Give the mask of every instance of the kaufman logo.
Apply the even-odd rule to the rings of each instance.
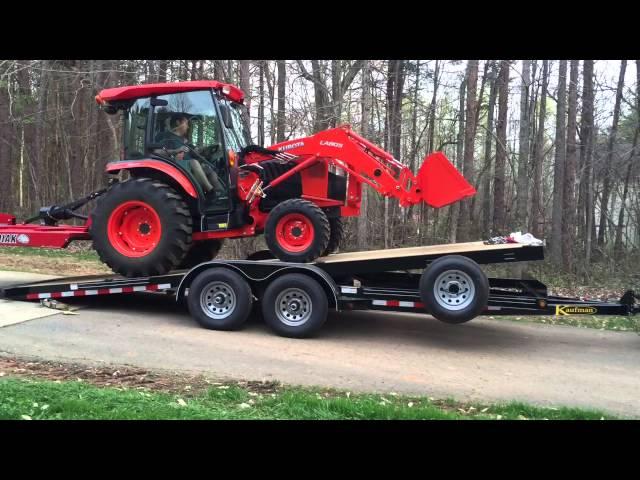
[[[560,305],[556,305],[556,315],[589,315],[596,314],[598,311],[596,307],[584,307],[578,306]]]
[[[337,148],[343,148],[343,144],[341,143],[330,141],[320,141],[320,145],[332,147]]]
[[[304,146],[304,142],[295,142],[290,144],[289,144],[278,148],[278,151],[283,151],[295,148],[302,146]]]

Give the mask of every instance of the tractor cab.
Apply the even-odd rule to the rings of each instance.
[[[206,88],[184,91],[180,90],[164,92],[162,88],[153,88],[151,84],[126,88],[130,91],[120,94],[128,98],[113,98],[105,102],[107,113],[123,112],[123,147],[121,153],[121,161],[141,161],[147,159],[159,160],[170,164],[182,173],[196,189],[200,211],[206,215],[227,214],[237,208],[235,197],[235,165],[239,152],[251,143],[246,108],[237,96],[229,95],[230,91],[210,85]],[[197,84],[191,88],[215,82],[185,82],[179,85]]]

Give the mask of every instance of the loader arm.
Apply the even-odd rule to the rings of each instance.
[[[469,184],[455,167],[451,164],[443,153],[437,152],[427,156],[416,175],[407,167],[394,158],[391,154],[353,132],[349,126],[342,126],[323,131],[309,137],[289,141],[274,145],[270,149],[301,156],[314,156],[346,171],[352,178],[369,185],[382,195],[397,198],[402,208],[424,202],[433,207],[439,208],[476,194],[475,188]],[[348,199],[360,201],[360,192],[350,190],[349,195],[358,197]]]

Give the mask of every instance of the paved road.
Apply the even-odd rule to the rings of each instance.
[[[39,303],[35,302],[14,302],[0,298],[0,328],[29,320],[58,314],[55,310],[41,307]],[[30,273],[2,271],[0,271],[0,288],[11,285],[30,282],[42,281],[54,278],[56,276]]]
[[[240,332],[221,332],[202,329],[189,316],[186,310],[161,293],[75,299],[71,301],[84,307],[76,316],[57,315],[0,328],[0,352],[52,359],[82,361],[91,364],[104,362],[178,371],[205,372],[212,376],[260,380],[267,379],[293,384],[330,386],[358,391],[417,393],[440,398],[453,397],[462,400],[499,401],[522,400],[541,405],[569,405],[604,409],[625,416],[640,417],[640,338],[637,334],[479,319],[457,326],[447,325],[428,317],[411,314],[386,314],[378,312],[353,312],[331,315],[318,339],[298,340],[275,336],[260,322],[253,320]]]

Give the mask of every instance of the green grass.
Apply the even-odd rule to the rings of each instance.
[[[278,388],[275,393],[253,392],[241,386],[218,385],[198,393],[180,395],[122,388],[98,387],[82,382],[55,382],[5,377],[0,380],[0,419],[251,419],[311,419],[315,420],[370,419],[444,419],[448,420],[469,419],[559,419],[586,420],[615,419],[616,417],[601,412],[574,408],[542,408],[520,403],[496,405],[463,404],[450,400],[438,402],[424,397],[411,397],[388,394],[351,394],[345,392],[297,388]]]
[[[77,260],[92,260],[99,261],[99,258],[97,254],[94,250],[82,249],[54,249],[40,248],[18,247],[2,248],[0,252],[6,254],[38,256],[52,258],[67,258]]]
[[[567,315],[565,316],[501,316],[489,317],[494,319],[511,321],[539,323],[553,325],[562,325],[583,328],[589,328],[603,330],[640,332],[640,320],[635,316],[607,316]]]

